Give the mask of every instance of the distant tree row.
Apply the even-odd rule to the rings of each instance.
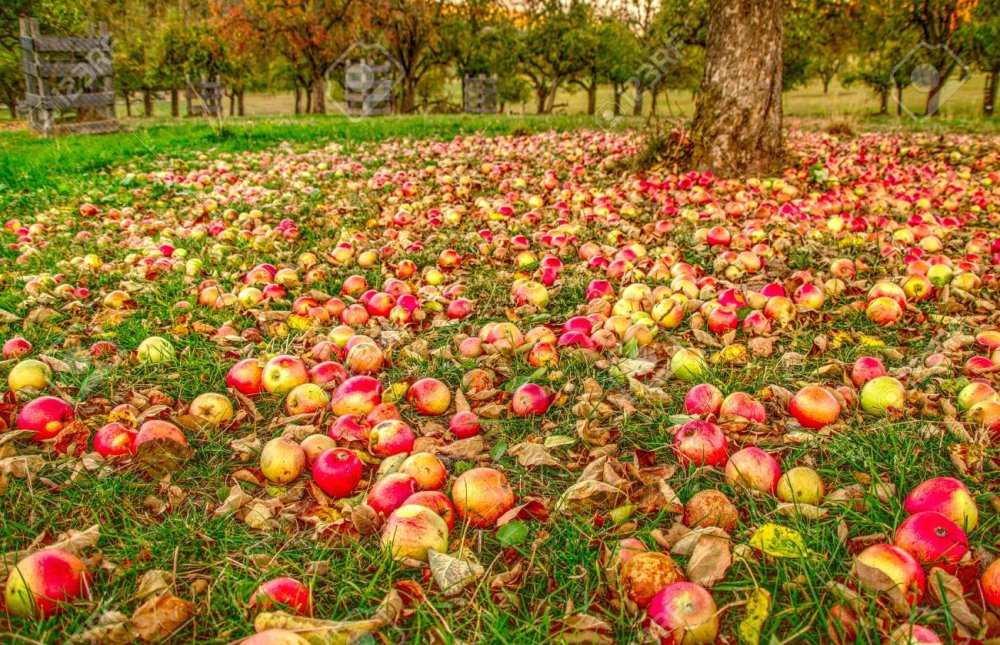
[[[151,114],[157,95],[170,96],[173,115],[179,115],[180,95],[190,82],[218,76],[226,89],[230,114],[242,114],[246,91],[294,92],[296,112],[325,113],[331,97],[328,69],[355,43],[380,44],[402,71],[394,96],[398,112],[458,110],[458,100],[444,91],[450,79],[481,73],[498,76],[500,106],[531,102],[539,114],[558,110],[566,92],[586,92],[588,112],[640,113],[669,103],[672,91],[694,91],[702,78],[709,1],[705,0],[611,0],[600,4],[575,0],[168,0],[4,0],[0,13],[0,100],[13,109],[24,91],[18,42],[18,16],[34,16],[48,33],[73,33],[98,20],[108,21],[115,41],[115,86],[129,113]],[[881,113],[891,110],[892,99],[914,82],[927,92],[926,112],[934,114],[949,80],[960,79],[967,69],[985,72],[988,80],[983,98],[983,112],[992,115],[1000,69],[1000,0],[785,0],[782,85],[787,89],[819,78],[825,93],[835,79],[868,87],[880,98]],[[613,87],[613,102],[598,106],[599,86]]]

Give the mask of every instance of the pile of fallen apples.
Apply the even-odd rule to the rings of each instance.
[[[906,494],[891,538],[859,550],[824,617],[830,641],[853,643],[876,627],[892,645],[994,637],[1000,632],[1000,558],[970,546],[970,533],[996,530],[996,520],[981,522],[977,496],[995,513],[996,441],[1000,431],[1000,321],[997,317],[1000,207],[994,144],[954,136],[949,154],[928,138],[870,135],[851,142],[800,132],[792,142],[803,158],[779,179],[725,180],[703,173],[616,177],[602,165],[635,151],[636,139],[622,134],[565,133],[494,139],[472,137],[429,143],[426,151],[387,141],[355,157],[340,149],[210,160],[185,174],[164,170],[143,173],[138,205],[108,210],[86,203],[70,224],[49,213],[7,222],[5,239],[23,264],[25,307],[33,311],[68,302],[87,315],[92,332],[114,329],[161,281],[182,284],[186,295],[139,345],[122,348],[96,333],[75,351],[94,365],[155,375],[186,359],[184,335],[200,334],[219,347],[228,368],[225,387],[156,408],[106,397],[100,410],[58,385],[74,366],[39,353],[22,335],[9,335],[2,349],[14,413],[8,425],[40,452],[69,460],[87,451],[122,469],[146,453],[196,460],[206,432],[236,438],[256,401],[276,411],[254,458],[263,496],[307,483],[317,504],[375,528],[384,551],[406,564],[426,569],[434,555],[466,551],[471,531],[492,531],[521,511],[525,496],[550,511],[593,518],[594,526],[631,525],[634,536],[609,531],[605,568],[613,607],[625,607],[652,637],[664,643],[715,643],[728,611],[708,584],[698,584],[664,539],[652,550],[625,483],[622,504],[602,509],[544,500],[486,452],[500,440],[491,423],[516,420],[531,428],[535,451],[560,423],[578,428],[562,468],[579,471],[638,439],[624,408],[650,405],[661,450],[654,461],[692,478],[720,476],[684,500],[658,501],[646,522],[676,502],[677,525],[686,534],[721,536],[750,559],[778,557],[749,536],[739,498],[752,498],[806,522],[849,504],[864,513],[866,493],[831,495],[815,463],[783,463],[784,446],[864,432],[914,419],[941,426],[986,457],[950,476],[928,478]],[[5,606],[11,616],[51,616],[93,592],[94,583],[77,553],[43,547],[20,560],[6,582]],[[281,610],[311,618],[314,600],[307,584],[283,576],[264,583],[246,602],[253,613]],[[922,621],[943,605],[928,604],[931,586],[944,584],[978,624]],[[735,387],[770,359],[798,376],[761,388]],[[319,188],[364,196],[374,210],[363,221],[342,199],[324,199]],[[268,625],[245,643],[303,643],[300,635]],[[50,242],[81,244],[78,254],[41,270]],[[615,385],[588,399],[595,386],[570,367],[585,366]],[[426,365],[449,365],[463,374],[456,385],[424,372]],[[825,355],[831,345],[862,348],[847,362]],[[926,338],[921,351],[890,346],[915,333]],[[187,190],[170,203],[159,198],[178,186]],[[429,168],[420,154],[434,154],[442,163]],[[625,507],[632,524],[616,519]]]

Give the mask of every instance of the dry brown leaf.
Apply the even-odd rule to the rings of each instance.
[[[142,640],[148,642],[158,642],[164,640],[172,634],[182,625],[189,620],[194,611],[194,605],[169,593],[162,593],[144,602],[133,614],[131,620],[132,627]]]
[[[135,641],[138,636],[135,632],[127,615],[116,611],[103,613],[99,618],[96,625],[71,636],[66,643],[73,645],[126,645]]]
[[[477,435],[469,438],[458,440],[446,445],[437,448],[436,452],[456,459],[473,460],[485,451],[485,443],[482,437]]]
[[[686,573],[689,580],[705,587],[711,587],[723,579],[732,562],[731,546],[728,539],[712,535],[705,535],[700,538],[695,546],[687,565]]]
[[[935,604],[947,609],[952,618],[975,634],[981,629],[981,621],[971,610],[965,598],[963,587],[959,579],[938,567],[931,568],[927,577],[927,588]]]
[[[244,492],[238,482],[230,487],[229,494],[226,499],[212,514],[216,517],[224,517],[236,512],[253,498]]]
[[[143,470],[152,477],[156,478],[178,471],[194,454],[194,450],[190,446],[168,439],[153,439],[143,443],[138,447],[134,462]]]
[[[856,580],[865,588],[881,595],[888,601],[891,610],[898,615],[902,616],[909,615],[911,609],[906,600],[905,593],[894,580],[877,568],[871,567],[855,559],[852,571],[852,577]]]
[[[428,553],[428,561],[432,577],[435,583],[445,596],[451,596],[456,595],[483,575],[486,570],[477,562],[470,559],[465,559],[441,553],[431,549]]]
[[[143,574],[139,581],[138,587],[131,599],[134,600],[145,598],[151,595],[166,591],[172,587],[174,583],[174,577],[172,573],[164,570],[155,569],[147,571]]]
[[[522,442],[513,446],[508,450],[508,454],[512,456],[516,456],[520,465],[525,467],[542,466],[549,466],[559,468],[564,467],[550,455],[548,451],[542,444],[526,442]]]

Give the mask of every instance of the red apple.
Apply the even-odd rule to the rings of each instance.
[[[33,553],[19,560],[9,572],[5,590],[6,611],[11,615],[22,618],[30,617],[45,618],[61,613],[66,604],[82,597],[89,597],[89,578],[84,563],[74,555],[59,548],[48,548]]]
[[[673,583],[665,587],[653,597],[647,609],[651,634],[664,645],[707,645],[715,643],[719,630],[719,621],[716,605],[710,593],[700,585],[682,581]]]
[[[756,447],[748,447],[737,452],[731,456],[725,467],[725,476],[728,483],[734,486],[741,486],[773,494],[781,475],[781,470],[779,464],[771,455]]]
[[[923,511],[934,511],[940,513],[965,530],[971,532],[978,524],[978,510],[975,499],[961,481],[948,477],[940,477],[927,480],[917,485],[904,500],[904,510],[911,515]]]
[[[723,400],[719,412],[720,419],[726,422],[744,423],[749,422],[761,424],[766,423],[766,413],[763,404],[744,392],[735,392],[730,394]]]
[[[376,481],[367,495],[366,503],[374,509],[377,514],[388,516],[395,510],[403,505],[407,499],[419,489],[417,482],[411,475],[403,473],[392,473]]]
[[[885,584],[880,584],[873,587],[872,591],[882,593],[894,588],[898,589],[909,604],[914,605],[919,602],[923,596],[925,588],[925,575],[920,565],[913,556],[901,548],[887,544],[877,544],[869,547],[856,556],[857,562],[879,571],[883,574]]]
[[[703,383],[694,386],[688,392],[685,398],[685,411],[690,415],[700,416],[707,415],[717,415],[721,407],[724,397],[721,391],[713,385],[708,383]]]
[[[412,475],[421,491],[438,490],[443,487],[447,480],[448,474],[444,464],[435,455],[425,452],[418,452],[407,457],[400,466],[398,472]]]
[[[352,441],[367,442],[372,425],[365,418],[358,415],[350,414],[344,414],[335,419],[329,428],[328,435],[332,439],[340,441]]]
[[[378,380],[369,376],[353,376],[342,383],[335,389],[331,402],[331,408],[334,414],[339,415],[352,414],[365,415],[372,411],[381,401],[382,387]]]
[[[549,398],[542,387],[533,383],[525,383],[516,389],[513,394],[511,400],[511,410],[515,416],[522,417],[545,414],[549,406]]]
[[[871,380],[878,377],[887,375],[887,371],[884,365],[878,358],[866,356],[861,356],[852,365],[850,377],[855,386],[860,388],[866,383]]]
[[[251,597],[249,604],[250,612],[255,613],[262,611],[272,611],[280,609],[287,612],[303,616],[312,616],[313,611],[310,591],[304,584],[290,577],[280,577],[267,581],[260,585]]]
[[[347,370],[339,363],[332,361],[324,361],[312,367],[309,371],[311,382],[320,385],[324,385],[329,384],[338,385],[348,378]]]
[[[316,484],[327,496],[337,499],[351,496],[363,477],[363,464],[354,451],[342,448],[333,448],[323,453],[313,461],[311,466],[313,478]]]
[[[415,433],[406,423],[394,419],[390,419],[377,424],[369,431],[368,448],[373,455],[385,458],[393,455],[407,453],[412,450],[416,437]]]
[[[135,446],[136,432],[127,428],[123,424],[116,422],[110,422],[95,433],[93,445],[94,450],[106,458],[112,456],[135,453]]]
[[[898,527],[895,535],[894,544],[908,552],[922,565],[941,565],[945,570],[954,571],[954,566],[969,550],[968,540],[962,529],[944,515],[933,511],[920,511],[906,518]]]
[[[488,528],[494,525],[497,519],[515,505],[516,498],[505,476],[495,469],[479,467],[469,470],[458,477],[452,487],[452,499],[459,517],[470,526],[477,528]]]
[[[451,392],[445,384],[435,378],[422,378],[413,383],[407,391],[407,400],[421,415],[430,416],[440,416],[446,412],[451,402]]]
[[[803,427],[816,429],[824,427],[836,421],[840,412],[840,405],[836,397],[826,388],[816,385],[807,385],[794,395],[789,403],[789,412]]]
[[[256,358],[249,358],[240,361],[233,366],[229,371],[226,378],[226,383],[227,387],[233,388],[245,395],[250,396],[256,395],[263,391],[263,369]]]
[[[478,416],[470,411],[463,411],[455,414],[451,419],[449,423],[449,429],[452,434],[459,439],[463,439],[478,435],[481,431],[481,425]]]
[[[997,559],[986,568],[980,580],[980,584],[983,594],[984,599],[995,611],[1000,610],[1000,559]]]
[[[857,617],[851,609],[845,605],[839,604],[831,607],[827,613],[826,622],[827,634],[831,641],[836,645],[846,645],[856,643],[859,625]]]
[[[382,545],[397,559],[407,559],[426,562],[432,549],[440,553],[446,553],[448,549],[448,528],[446,522],[434,510],[419,504],[404,504],[389,515],[381,536]]]
[[[29,402],[22,407],[17,416],[16,423],[18,429],[33,431],[32,439],[36,441],[43,441],[57,436],[64,427],[75,420],[74,412],[72,406],[58,397],[42,396]]]
[[[163,439],[186,445],[187,441],[181,429],[171,423],[159,420],[150,420],[143,423],[140,427],[134,443],[136,450],[144,443],[148,441]]]
[[[700,420],[693,420],[681,426],[674,438],[674,450],[678,460],[683,465],[693,464],[697,466],[724,466],[728,460],[728,443],[722,430],[716,424]]]
[[[925,626],[918,624],[912,624],[907,622],[899,626],[890,634],[889,641],[889,645],[943,645],[944,641],[931,629]]]
[[[31,352],[32,346],[30,342],[20,336],[16,336],[9,339],[3,344],[2,351],[3,358],[8,359],[12,359],[19,358]]]
[[[405,505],[417,504],[429,508],[439,515],[445,522],[449,532],[455,526],[456,514],[454,506],[446,494],[439,490],[424,490],[413,494],[405,501]]]

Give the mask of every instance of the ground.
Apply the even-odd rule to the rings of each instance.
[[[86,432],[102,427],[115,405],[126,403],[182,426],[195,454],[166,479],[135,460],[105,462],[90,453],[64,455],[21,434],[0,435],[0,457],[43,455],[38,470],[26,478],[11,476],[0,501],[0,552],[15,551],[96,525],[101,538],[81,552],[92,573],[92,597],[44,620],[0,616],[0,628],[23,642],[54,642],[91,629],[100,614],[137,611],[139,580],[152,569],[174,574],[173,594],[195,605],[170,640],[229,643],[254,632],[247,601],[262,581],[287,574],[309,585],[318,617],[352,621],[370,616],[394,588],[407,601],[403,617],[374,637],[386,641],[538,642],[582,637],[580,613],[593,618],[591,638],[633,643],[645,635],[644,614],[624,604],[608,554],[624,536],[667,551],[676,541],[677,506],[662,493],[661,482],[684,503],[700,490],[719,489],[739,507],[732,567],[711,585],[726,642],[735,642],[748,597],[759,587],[773,598],[760,642],[822,642],[830,607],[842,601],[826,584],[849,579],[854,555],[868,545],[893,539],[908,491],[931,477],[958,477],[975,494],[981,513],[960,578],[967,584],[997,551],[996,437],[954,411],[957,393],[974,377],[996,385],[996,370],[972,371],[965,361],[993,350],[975,337],[997,327],[995,275],[1000,141],[994,134],[936,134],[954,122],[886,129],[859,137],[827,135],[813,123],[795,123],[788,140],[796,161],[781,181],[757,182],[631,175],[624,161],[643,147],[625,121],[614,131],[595,130],[589,118],[434,117],[349,121],[343,118],[251,119],[225,123],[149,124],[117,135],[42,140],[21,131],[0,134],[0,205],[7,223],[0,252],[0,339],[22,335],[53,368],[51,393],[72,400]],[[394,275],[403,256],[420,269],[409,279],[426,316],[423,328],[376,318],[355,328],[373,337],[391,360],[378,377],[388,392],[428,375],[469,393],[468,372],[479,366],[501,381],[487,400],[470,399],[484,421],[483,443],[454,449],[443,418],[421,417],[402,399],[397,404],[428,450],[441,451],[453,476],[483,464],[504,472],[521,501],[535,500],[546,513],[524,513],[501,531],[455,526],[450,543],[472,550],[486,570],[480,582],[452,598],[441,594],[425,570],[394,561],[343,507],[308,487],[309,472],[283,488],[262,482],[257,453],[262,442],[283,433],[326,432],[333,415],[289,419],[281,396],[231,397],[242,414],[230,425],[211,429],[191,418],[186,406],[202,392],[226,392],[226,373],[240,358],[293,354],[314,365],[316,348],[338,322],[287,317],[294,298],[340,296],[343,279],[358,273],[376,290]],[[670,357],[680,347],[698,349],[710,366],[703,378],[725,393],[747,392],[766,404],[767,422],[759,427],[721,418],[733,451],[753,443],[776,455],[784,469],[809,465],[821,475],[829,497],[847,497],[853,504],[827,503],[817,518],[781,514],[775,496],[735,488],[720,469],[680,465],[672,447],[691,385],[673,376]],[[479,358],[461,356],[454,341],[497,321],[513,322],[524,332],[586,314],[625,315],[628,323],[592,352],[562,346],[557,367],[536,368],[519,352],[491,350]],[[820,311],[793,307],[794,319],[760,334],[710,331],[696,301],[712,301],[729,286],[749,294],[774,281],[793,291],[805,280],[827,292]],[[976,278],[907,304],[898,323],[880,326],[864,312],[867,290],[881,281],[903,282],[920,246]],[[253,306],[198,304],[206,279],[236,293],[248,271],[261,262],[296,269],[287,300]],[[878,418],[857,408],[849,365],[863,355],[878,356],[909,391],[906,408]],[[788,415],[787,397],[809,382],[836,388],[842,407],[837,424],[807,432]],[[558,509],[557,501],[594,459],[610,464],[598,478],[621,487],[628,499]],[[514,266],[522,247],[563,259],[541,308],[517,302],[511,288],[517,278],[547,279],[537,263]],[[746,546],[770,522],[800,533],[809,557],[772,557]],[[680,327],[624,331],[667,292],[688,293]],[[516,418],[506,408],[511,391],[529,380],[547,387],[554,405],[541,417]],[[859,642],[873,642],[898,622],[871,593],[861,593],[856,609],[862,619]],[[913,615],[943,636],[964,631],[949,608],[927,599]],[[135,349],[150,335],[167,337],[177,350],[176,361],[151,366],[136,359]],[[732,249],[760,257],[764,267],[755,273],[725,248],[706,243],[706,229],[720,224],[733,234]],[[446,248],[459,252],[463,262],[433,285],[426,274]],[[236,483],[253,498],[234,513],[215,513]],[[475,303],[469,317],[451,320],[438,311],[461,295]],[[30,394],[5,391],[2,420],[9,425]],[[832,285],[831,261],[853,259],[858,274]],[[613,266],[587,265],[578,251],[585,241],[595,245]],[[611,278],[614,295],[588,303],[588,284]],[[247,507],[260,501],[275,513],[263,526],[247,519]],[[623,292],[630,282],[660,288],[631,301]],[[96,340],[115,344],[114,356],[93,357],[88,350]],[[378,461],[373,458],[352,505],[360,505]],[[125,290],[135,305],[110,307],[106,295]],[[433,224],[434,212],[461,211],[461,222]],[[363,249],[385,253],[368,269],[357,266]],[[539,466],[524,457],[525,446],[552,459]],[[699,284],[684,285],[684,262],[696,268]],[[344,262],[331,255],[342,241],[355,249]],[[392,222],[400,211],[415,214],[411,224]],[[558,225],[567,244],[543,235]],[[163,258],[162,243],[186,252]],[[17,360],[0,363],[4,377]]]

